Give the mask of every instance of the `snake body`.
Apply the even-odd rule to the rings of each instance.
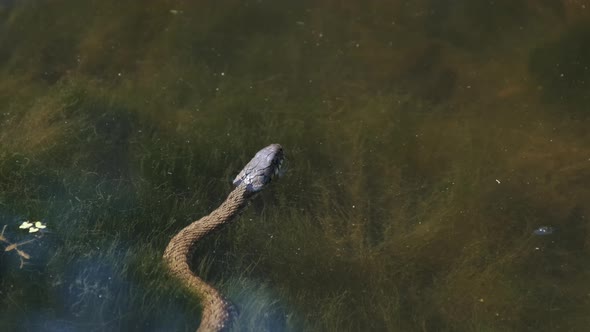
[[[223,297],[220,292],[193,273],[189,265],[195,244],[205,236],[234,220],[246,207],[251,199],[270,182],[273,177],[278,174],[284,158],[283,149],[279,144],[272,144],[259,151],[237,176],[233,182],[236,187],[228,196],[226,200],[216,209],[208,215],[190,224],[184,228],[172,238],[164,252],[164,260],[171,274],[184,283],[188,290],[199,297],[203,307],[201,323],[197,331],[221,331],[228,328],[233,316],[236,312],[230,302]]]

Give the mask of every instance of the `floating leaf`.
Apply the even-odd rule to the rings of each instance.
[[[42,224],[40,221],[36,221],[34,225],[35,225],[35,228],[44,229],[46,228],[46,225]]]
[[[21,229],[27,229],[31,227],[32,225],[33,227],[33,223],[28,222],[30,221],[25,221],[18,227]]]

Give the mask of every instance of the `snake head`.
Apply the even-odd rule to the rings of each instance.
[[[278,144],[272,144],[255,153],[257,154],[252,159],[240,172],[233,181],[234,186],[245,185],[247,190],[252,193],[260,192],[267,184],[271,182],[272,178],[278,175],[284,160],[284,155],[283,148]]]

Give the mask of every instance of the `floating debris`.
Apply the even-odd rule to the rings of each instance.
[[[549,235],[553,234],[555,232],[555,228],[550,226],[541,226],[533,231],[533,234],[536,235],[542,236]]]
[[[24,221],[19,227],[21,229],[28,229],[29,231],[29,233],[33,233],[37,232],[41,229],[45,229],[46,227],[46,225],[39,221],[34,221],[36,222],[32,223],[28,221]]]
[[[17,252],[20,260],[20,268],[22,269],[25,264],[27,259],[28,261],[31,257],[30,255],[19,248],[19,246],[35,241],[37,239],[34,239],[18,243],[13,243],[7,239],[4,235],[7,225],[4,226],[0,234],[0,242],[1,242],[6,244],[5,248],[5,252],[9,252],[13,250]],[[26,221],[18,228],[26,229],[31,227],[33,224]]]

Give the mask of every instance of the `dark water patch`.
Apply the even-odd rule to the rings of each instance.
[[[527,24],[527,17],[530,13],[526,1],[519,0],[515,1],[504,0],[489,2],[438,1],[431,1],[423,10],[421,17],[428,32],[433,36],[449,42],[456,47],[482,50],[497,46],[498,37],[515,30],[519,27]]]
[[[194,35],[190,44],[190,50],[195,60],[203,61],[216,70],[221,72],[229,70],[234,71],[232,63],[234,64],[251,42],[260,38],[269,38],[276,35],[280,35],[295,24],[294,14],[302,10],[302,6],[282,1],[271,3],[260,3],[252,1],[234,2],[227,4],[232,8],[229,12],[219,13],[212,7],[205,5],[194,8],[195,14],[201,16],[205,20],[214,20],[203,33]],[[273,62],[273,58],[259,59],[264,62]],[[279,45],[268,45],[272,50]],[[212,13],[206,18],[204,13]],[[265,54],[271,56],[270,51]]]
[[[565,106],[562,111],[569,114],[584,118],[588,116],[587,107],[590,97],[590,24],[582,23],[571,27],[567,30],[556,40],[551,41],[539,46],[530,53],[529,69],[533,77],[537,80],[541,94],[544,100]]]
[[[54,83],[76,67],[76,53],[77,39],[85,29],[81,27],[70,29],[64,28],[74,22],[79,23],[80,16],[70,14],[74,12],[85,13],[84,6],[79,6],[74,2],[70,3],[72,12],[67,12],[60,11],[60,7],[64,2],[53,3],[40,1],[17,1],[11,10],[11,17],[2,27],[7,32],[0,37],[0,45],[3,51],[3,56],[9,66],[8,73],[19,75],[29,75],[34,79],[44,80],[48,83]],[[28,20],[36,22],[36,24],[20,25],[21,20]]]
[[[77,162],[80,166],[111,177],[121,177],[129,174],[125,166],[128,162],[126,158],[132,133],[137,132],[137,118],[134,112],[119,104],[99,99],[82,90],[83,91],[73,91],[66,99],[67,105],[64,109],[64,121],[74,121],[78,119],[83,121],[87,124],[69,137],[73,145],[83,146],[89,153],[85,155],[79,155]]]
[[[400,78],[396,78],[396,86],[407,89],[419,98],[432,103],[435,105],[449,100],[455,91],[458,79],[458,71],[449,67],[444,60],[444,54],[446,51],[444,45],[433,43],[419,48],[415,51],[407,54],[409,65],[407,69],[402,73]],[[399,83],[400,79],[406,83]]]
[[[74,55],[76,52],[75,46],[70,38],[63,39],[55,39],[44,48],[40,50],[40,58],[39,65],[41,69],[39,73],[40,77],[39,78],[45,81],[49,84],[53,84],[55,83],[75,67],[75,59]]]

